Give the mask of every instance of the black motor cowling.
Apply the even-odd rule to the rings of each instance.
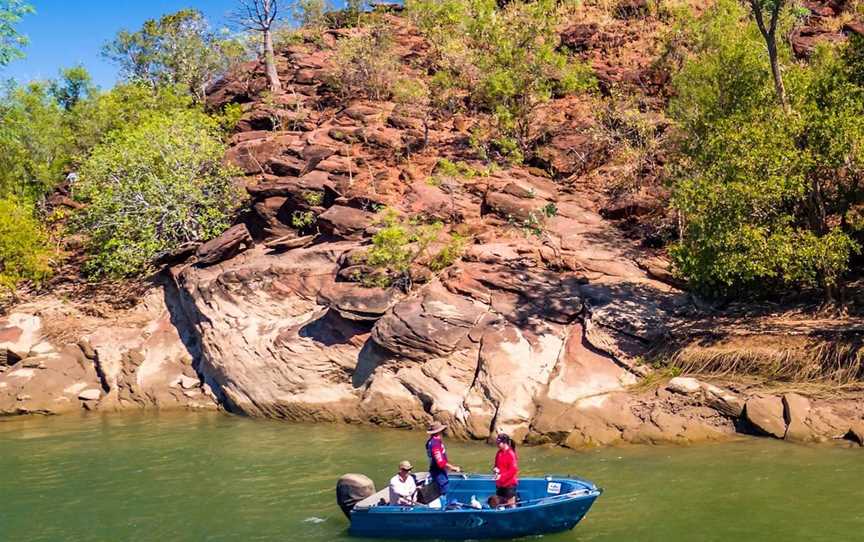
[[[358,502],[374,494],[375,490],[374,482],[365,475],[350,473],[344,475],[338,480],[336,489],[337,503],[345,515],[350,518],[350,512]]]

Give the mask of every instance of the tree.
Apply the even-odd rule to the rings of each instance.
[[[721,0],[696,22],[694,52],[674,78],[669,113],[678,124],[678,152],[673,164],[674,180],[672,206],[679,214],[680,240],[669,249],[677,269],[699,291],[707,295],[735,297],[781,290],[821,287],[830,299],[837,291],[854,255],[861,253],[864,230],[860,210],[864,209],[864,116],[864,89],[855,76],[853,43],[839,51],[826,46],[817,49],[809,63],[788,66],[786,104],[796,115],[788,115],[779,101],[769,63],[762,50],[763,32],[747,16],[744,7],[732,0]]]
[[[89,235],[91,256],[84,269],[93,276],[132,276],[147,272],[154,257],[188,242],[208,240],[224,231],[239,200],[239,192],[232,180],[232,172],[222,164],[225,148],[217,122],[199,110],[189,110],[151,115],[135,127],[115,132],[95,148],[81,167],[78,197],[88,205],[80,218],[80,228]]]
[[[61,78],[50,82],[49,87],[49,92],[66,111],[70,111],[83,99],[89,98],[95,94],[96,88],[92,82],[92,78],[85,68],[81,65],[61,70]]]
[[[38,200],[50,191],[62,178],[63,172],[70,160],[73,143],[72,133],[64,118],[64,111],[49,92],[49,84],[44,82],[34,82],[25,86],[11,85],[0,99],[0,197],[12,194],[29,201]]]
[[[754,17],[767,48],[777,99],[786,112],[789,108],[785,88],[779,64],[776,34],[780,12],[786,4],[786,0],[748,0]],[[767,26],[765,20],[767,14],[769,18]]]
[[[148,82],[154,88],[163,85],[183,85],[200,101],[204,100],[207,85],[227,70],[229,66],[243,55],[243,46],[234,39],[223,39],[211,30],[202,13],[193,9],[185,9],[157,19],[147,20],[139,31],[134,32],[120,31],[115,39],[104,46],[102,51],[104,56],[120,65],[122,73],[127,80]]]
[[[23,16],[34,12],[33,7],[22,0],[0,0],[0,66],[3,66],[14,60],[23,56],[20,48],[27,44],[27,39],[16,31],[15,26],[21,20]]]
[[[50,273],[51,252],[48,247],[48,236],[34,217],[32,207],[18,198],[0,198],[0,299],[8,292],[14,292],[15,287],[23,280],[38,282],[48,277]]]
[[[261,33],[265,65],[271,93],[275,94],[280,93],[282,89],[277,70],[272,35],[275,25],[279,19],[279,0],[238,0],[239,8],[235,11],[233,18],[238,25],[246,30]]]

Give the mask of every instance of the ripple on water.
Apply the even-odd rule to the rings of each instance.
[[[149,542],[182,541],[292,540],[327,541],[346,538],[346,521],[335,505],[334,482],[343,472],[365,472],[381,487],[402,458],[425,465],[424,433],[328,425],[296,425],[206,413],[187,413],[14,419],[0,422],[0,486],[4,498],[0,511],[0,539],[19,542],[123,540]],[[525,474],[575,473],[596,481],[606,490],[584,523],[571,532],[542,538],[546,541],[597,541],[784,540],[853,540],[864,526],[859,485],[864,473],[864,451],[850,449],[798,446],[757,439],[732,443],[689,447],[635,447],[578,452],[544,448],[519,448],[520,460]],[[454,461],[481,473],[489,470],[494,450],[481,443],[450,442],[447,449]]]

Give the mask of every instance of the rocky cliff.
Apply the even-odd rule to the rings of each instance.
[[[397,427],[422,427],[434,419],[446,422],[458,436],[482,439],[502,428],[521,441],[579,446],[631,442],[680,442],[726,438],[740,431],[802,441],[864,437],[864,410],[851,399],[811,400],[789,390],[772,391],[721,381],[717,385],[692,378],[657,379],[645,359],[661,351],[709,356],[752,351],[754,341],[788,336],[794,328],[802,341],[787,347],[791,352],[824,335],[827,326],[774,321],[768,316],[752,316],[748,329],[737,315],[711,313],[679,289],[660,253],[624,225],[663,206],[664,189],[649,185],[613,198],[604,183],[619,167],[608,142],[595,131],[597,97],[567,97],[546,104],[539,117],[543,130],[530,165],[486,168],[469,143],[472,117],[428,115],[422,108],[392,102],[338,99],[331,89],[333,52],[340,40],[363,29],[325,31],[318,40],[287,46],[279,55],[279,74],[286,92],[263,100],[264,70],[256,63],[245,64],[210,90],[209,105],[243,104],[244,113],[225,159],[240,169],[250,203],[236,226],[166,272],[165,278],[138,307],[113,320],[87,316],[67,303],[17,307],[0,325],[0,350],[11,352],[0,374],[0,413],[55,412],[78,408],[211,407],[218,402],[233,412],[301,421],[365,422]],[[649,102],[662,93],[666,77],[653,61],[658,33],[649,19],[590,23],[588,15],[563,31],[562,42],[592,62],[603,92],[622,84]],[[382,226],[377,211],[386,207],[400,215],[444,223],[429,251],[443,251],[456,235],[470,240],[454,263],[443,268],[422,257],[412,264],[411,283],[380,287],[362,280],[373,271],[359,257]],[[426,50],[422,38],[399,16],[385,16],[393,29],[398,55],[406,70]],[[458,176],[441,170],[443,159],[483,173]],[[76,324],[60,336],[46,337],[46,325],[56,328],[64,317]],[[843,322],[835,331],[845,337],[855,322]]]

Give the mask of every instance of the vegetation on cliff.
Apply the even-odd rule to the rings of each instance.
[[[698,290],[708,295],[742,295],[785,288],[820,287],[833,291],[850,268],[852,257],[861,253],[860,184],[864,177],[864,88],[856,80],[861,66],[855,64],[862,43],[859,37],[840,47],[820,47],[808,63],[795,62],[787,44],[780,49],[786,90],[780,101],[760,35],[744,8],[736,2],[722,0],[693,25],[693,53],[672,83],[676,95],[669,108],[681,131],[672,205],[681,215],[681,238],[670,251],[680,273]],[[785,26],[796,24],[787,18]]]
[[[129,276],[146,272],[157,255],[175,249],[185,243],[210,239],[228,228],[239,196],[231,178],[231,171],[221,163],[225,149],[219,138],[220,128],[216,120],[195,109],[154,114],[134,128],[116,132],[95,148],[80,168],[79,199],[86,204],[79,223],[88,233],[93,256],[87,261],[86,269],[91,276]]]
[[[421,119],[397,160],[406,160],[430,144],[429,123],[465,119],[467,149],[451,158],[471,161],[474,172],[520,164],[545,167],[552,182],[569,187],[592,180],[574,169],[562,175],[543,153],[554,129],[572,129],[567,142],[588,171],[601,162],[628,162],[609,197],[654,187],[671,191],[658,215],[676,225],[650,242],[671,258],[676,276],[706,297],[729,298],[817,288],[833,297],[858,270],[864,230],[862,184],[864,173],[864,38],[857,34],[815,47],[806,58],[793,49],[790,38],[813,15],[795,4],[717,1],[707,6],[621,2],[607,9],[606,16],[625,20],[652,19],[652,31],[669,33],[666,51],[642,74],[626,81],[583,53],[589,40],[616,40],[581,20],[585,6],[561,1],[411,0],[387,16],[354,2],[338,12],[319,0],[290,3],[267,1],[266,21],[237,20],[247,32],[216,32],[196,10],[184,10],[148,21],[137,31],[119,33],[102,51],[118,63],[124,81],[107,91],[94,88],[84,67],[65,69],[56,80],[9,85],[0,101],[0,196],[39,223],[58,222],[56,193],[69,198],[58,221],[87,235],[89,276],[133,276],[150,270],[153,259],[192,241],[205,241],[232,224],[239,196],[220,160],[229,127],[252,107],[265,107],[274,129],[302,130],[310,115],[278,83],[278,72],[294,47],[310,44],[324,52],[323,69],[305,77],[319,78],[330,99],[347,107],[361,100],[392,101],[399,112]],[[410,216],[383,226],[370,241],[368,265],[377,269],[377,283],[402,280],[423,249],[414,251],[418,238],[432,244],[434,236],[414,231],[439,220]],[[264,77],[266,83],[224,111],[203,111],[211,84],[229,71],[238,77]],[[21,41],[13,26],[30,9],[16,0],[0,12],[0,63],[13,59]],[[296,211],[287,225],[313,232],[321,201]],[[554,114],[570,119],[590,115],[590,123],[552,129]],[[45,276],[45,258],[35,269],[9,275],[24,279]],[[292,28],[275,13],[291,13],[303,28]],[[402,50],[406,39],[422,42],[413,55]],[[47,236],[36,236],[36,253],[48,250]],[[458,242],[443,259],[452,263],[465,241]],[[433,170],[430,187],[443,188]],[[452,233],[450,226],[435,226],[435,233]],[[262,53],[262,64],[242,62]],[[366,135],[340,135],[359,142]],[[579,146],[586,137],[598,145]],[[9,229],[6,241],[21,233]],[[536,208],[524,216],[540,217]],[[530,231],[542,238],[542,227]]]

